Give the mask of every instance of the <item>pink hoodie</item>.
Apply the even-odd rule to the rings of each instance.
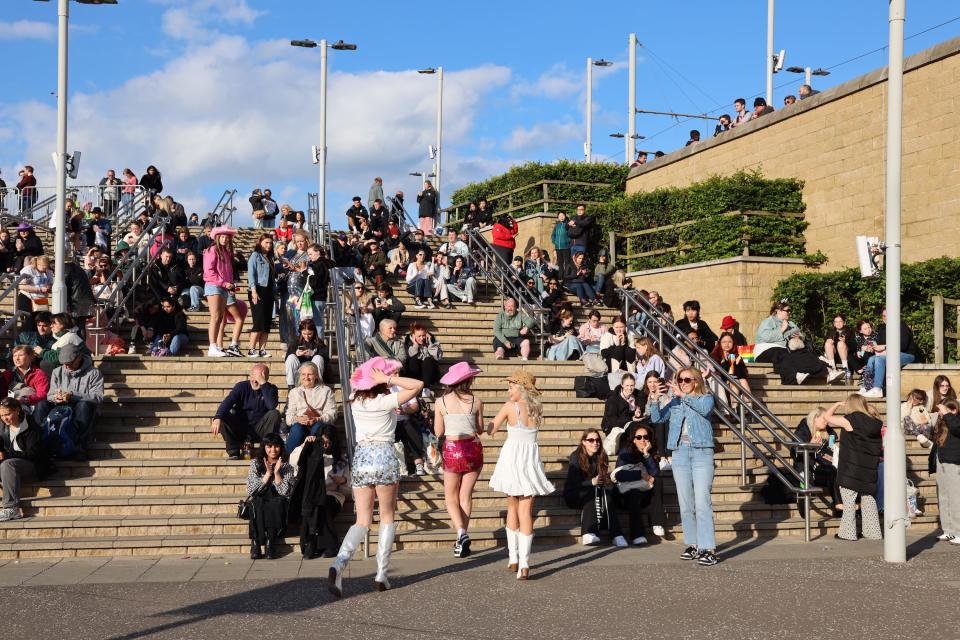
[[[222,288],[226,288],[227,283],[234,283],[234,275],[233,271],[232,256],[222,260],[218,257],[215,246],[210,246],[203,253],[203,277],[206,284],[214,285]]]

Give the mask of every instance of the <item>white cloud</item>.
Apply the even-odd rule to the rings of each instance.
[[[131,78],[111,90],[71,95],[69,148],[83,150],[80,185],[99,179],[105,169],[130,167],[139,175],[149,163],[159,166],[169,191],[191,210],[204,211],[214,190],[235,186],[244,199],[253,186],[268,186],[300,207],[305,205],[302,187],[316,184],[316,167],[309,162],[309,149],[319,138],[319,92],[316,54],[276,42],[250,42],[238,36],[220,36],[206,45],[192,46],[155,72]],[[412,71],[401,72],[330,73],[328,95],[328,189],[333,192],[365,195],[374,174],[383,176],[388,190],[412,184],[407,172],[427,168],[426,148],[434,142],[436,109],[435,83]],[[461,169],[453,148],[468,138],[487,95],[509,82],[509,68],[488,65],[444,74],[444,191],[481,175]],[[37,165],[40,183],[50,184],[49,156],[55,136],[55,111],[51,106],[36,102],[0,106],[0,129],[14,132],[2,164],[25,158]],[[328,195],[328,211],[341,212],[340,203]],[[239,207],[247,218],[246,206]]]
[[[585,90],[585,74],[569,70],[565,64],[560,63],[554,65],[547,71],[542,74],[534,81],[520,81],[511,88],[511,97],[515,99],[530,96],[546,97],[553,99],[563,99],[577,94]]]
[[[0,40],[19,40],[26,39],[47,40],[47,41],[55,39],[56,35],[56,28],[54,24],[45,22],[25,20],[19,20],[10,22],[0,22]]]
[[[161,24],[162,30],[166,35],[179,40],[195,41],[203,39],[208,40],[219,35],[219,31],[209,26],[209,23],[223,23],[234,25],[251,26],[264,12],[252,9],[245,0],[195,0],[188,2],[184,0],[174,0],[163,4],[170,6],[162,15]]]
[[[503,145],[505,149],[514,152],[523,152],[551,146],[558,146],[584,135],[583,125],[578,123],[553,121],[549,122],[537,123],[530,127],[515,127]]]

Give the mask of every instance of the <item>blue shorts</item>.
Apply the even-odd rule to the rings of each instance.
[[[225,288],[210,284],[204,284],[204,296],[211,296],[216,295],[225,297],[227,307],[236,304],[236,298],[233,292],[228,292]]]

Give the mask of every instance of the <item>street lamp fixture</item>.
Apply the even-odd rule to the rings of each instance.
[[[821,68],[811,69],[811,67],[807,67],[791,66],[786,69],[786,71],[799,74],[801,73],[805,74],[805,84],[811,85],[811,76],[826,76],[830,75],[830,71]]]
[[[601,59],[594,61],[593,64],[594,66],[603,67],[608,67],[613,66],[614,63],[612,61],[608,61],[601,58]]]
[[[587,86],[586,95],[585,126],[586,130],[586,139],[584,145],[584,158],[587,163],[592,162],[592,95],[593,73],[593,67],[608,67],[613,66],[613,62],[602,59],[594,60],[588,56],[586,63],[586,82]]]
[[[625,139],[627,136],[623,133],[617,132],[609,134],[609,137],[614,138],[621,139]],[[628,137],[632,138],[630,139],[637,140],[644,139],[647,137],[639,134],[634,134]]]
[[[320,145],[314,148],[313,156],[316,163],[320,165],[319,176],[318,207],[319,237],[322,244],[324,239],[323,232],[323,227],[326,222],[325,208],[326,188],[326,167],[327,149],[326,138],[327,94],[327,49],[355,51],[358,45],[339,40],[329,46],[326,39],[322,39],[318,42],[308,39],[290,40],[291,46],[311,49],[319,47],[321,51],[320,116]]]
[[[434,74],[438,71],[435,68],[431,67],[430,68],[420,69],[417,71],[419,74],[423,74],[428,75]]]

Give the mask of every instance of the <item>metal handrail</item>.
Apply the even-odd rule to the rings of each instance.
[[[319,217],[319,198],[318,193],[308,192],[307,197],[307,211],[306,218],[308,226],[307,230],[312,242],[323,243],[325,233],[329,233],[329,225],[323,225],[321,228]]]
[[[12,206],[16,211],[20,211],[20,189],[16,187],[4,187],[0,189],[0,213],[4,214],[8,214]]]
[[[647,316],[631,326],[632,330],[655,341],[665,354],[678,347],[699,370],[709,372],[712,387],[724,390],[726,394],[715,394],[714,417],[740,439],[741,485],[746,485],[746,449],[767,466],[768,470],[793,492],[804,498],[805,539],[810,542],[810,496],[822,492],[822,488],[813,486],[810,470],[810,452],[819,448],[817,444],[801,442],[791,430],[743,385],[734,378],[702,348],[694,343],[678,329],[671,319],[633,290],[618,289],[623,302],[624,318],[630,318],[631,308]],[[798,451],[803,460],[803,472],[797,471],[792,462],[784,458],[777,449],[777,444]],[[727,399],[736,399],[738,407],[735,411]],[[735,412],[738,416],[736,421],[729,419]],[[770,443],[765,436],[771,436],[775,442]]]
[[[18,318],[29,316],[29,312],[19,310],[18,307],[19,302],[17,294],[20,284],[29,277],[24,274],[15,275],[13,274],[3,274],[1,279],[12,278],[10,282],[0,294],[0,303],[13,292],[13,311],[11,317],[6,320],[0,328],[0,335],[5,335],[11,328],[15,326]],[[16,331],[13,336],[13,344],[17,342],[18,333]]]
[[[219,224],[226,225],[231,225],[232,221],[233,215],[237,209],[232,202],[237,192],[237,189],[227,189],[223,193],[212,211],[215,220],[219,220]]]
[[[472,263],[484,277],[486,281],[496,288],[502,299],[511,297],[517,300],[519,311],[533,318],[539,326],[538,335],[540,347],[540,360],[545,357],[545,342],[548,330],[548,318],[541,299],[526,287],[517,283],[513,275],[509,270],[510,268],[494,250],[490,244],[477,229],[466,229]]]

